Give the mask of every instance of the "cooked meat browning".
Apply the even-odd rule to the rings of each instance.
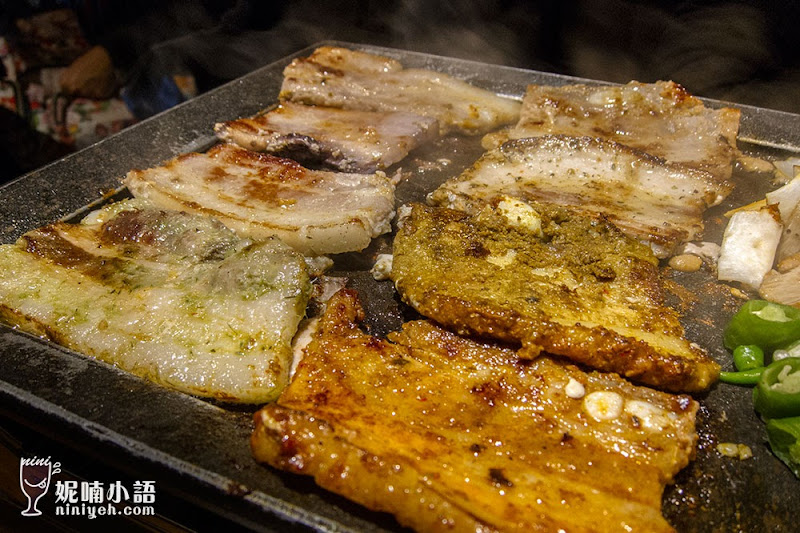
[[[633,82],[623,86],[599,86],[577,85],[558,87],[532,85],[528,87],[518,123],[511,133],[511,138],[520,138],[546,134],[601,137],[634,147],[669,161],[708,171],[719,183],[720,201],[729,191],[726,181],[731,177],[733,160],[737,153],[736,138],[739,127],[740,111],[732,108],[710,109],[675,82],[660,82],[649,84]]]
[[[570,206],[583,212],[603,214],[627,234],[650,245],[658,256],[667,257],[680,243],[696,239],[703,228],[703,211],[716,202],[719,189],[718,184],[708,173],[669,163],[640,151],[614,142],[595,138],[546,135],[510,141],[487,153],[459,176],[449,180],[433,193],[430,199],[436,205],[475,212],[492,199],[505,195],[531,201]]]
[[[112,205],[79,224],[55,223],[25,234],[14,244],[0,245],[0,317],[11,324],[155,382],[191,394],[236,402],[261,403],[275,399],[287,382],[291,355],[291,340],[303,315],[311,289],[303,258],[275,239],[255,244],[240,239],[212,218],[156,209],[135,200]]]
[[[159,167],[130,171],[124,181],[134,196],[144,198],[162,207],[213,216],[244,237],[259,239],[276,236],[297,250],[309,256],[365,249],[373,237],[389,231],[394,212],[394,187],[384,174],[349,174],[309,170],[290,160],[257,153],[229,144],[221,144],[204,153],[183,154]]]
[[[401,160],[412,150],[421,144],[434,140],[438,134],[439,128],[435,119],[404,112],[380,112],[349,110],[329,107],[299,105],[287,102],[274,109],[252,118],[245,118],[215,125],[215,130],[218,137],[246,148],[293,159],[304,164],[320,165],[345,172],[372,172],[386,168]]]
[[[506,198],[487,206],[475,216],[449,209],[415,205],[396,235],[391,277],[403,299],[422,314],[460,333],[485,336],[522,345],[521,355],[534,358],[543,350],[601,370],[615,372],[634,380],[668,390],[693,391],[705,389],[716,379],[719,368],[699,347],[688,342],[675,312],[663,303],[657,260],[647,247],[626,236],[602,218],[590,218],[559,207],[524,203]]]
[[[511,348],[464,339],[427,321],[409,322],[385,341],[363,333],[357,324],[364,315],[353,292],[344,289],[333,298],[293,380],[276,403],[256,412],[252,446],[256,458],[277,468],[313,476],[318,484],[373,509],[394,513],[400,523],[422,531],[610,531],[622,530],[671,531],[660,513],[661,494],[666,483],[693,457],[695,441],[694,422],[697,404],[688,396],[676,396],[633,385],[615,375],[583,372],[576,367],[544,356],[533,360],[522,358]]]
[[[519,115],[519,102],[498,95],[442,73],[423,69],[404,69],[400,63],[388,58],[342,48],[325,46],[317,49],[308,57],[294,60],[284,71],[284,80],[280,94],[280,100],[300,103],[372,111],[403,111],[437,119],[442,133],[453,131],[469,134],[485,133],[501,125],[516,121]]]

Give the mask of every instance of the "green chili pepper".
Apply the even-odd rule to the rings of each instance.
[[[758,345],[740,345],[735,348],[733,352],[733,359],[736,370],[743,371],[764,367],[764,352]]]
[[[795,357],[775,361],[765,368],[754,390],[754,407],[763,417],[768,419],[800,416],[800,358]]]
[[[759,382],[763,371],[765,370],[764,367],[761,367],[752,369],[735,372],[720,372],[719,376],[719,380],[725,383],[737,385],[754,385]]]
[[[724,331],[724,343],[727,348],[732,350],[741,345],[756,345],[769,352],[786,345],[800,338],[800,309],[763,300],[752,300],[745,303],[733,317]]]
[[[800,477],[800,417],[791,417],[768,420],[766,427],[767,433],[770,446],[774,454],[788,466],[799,479]]]

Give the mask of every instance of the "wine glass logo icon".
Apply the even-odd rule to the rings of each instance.
[[[37,507],[39,501],[44,494],[48,491],[52,475],[60,472],[60,463],[57,462],[53,463],[50,457],[44,458],[32,457],[32,458],[20,458],[20,487],[28,502],[28,507],[20,513],[24,516],[39,516],[42,514]]]

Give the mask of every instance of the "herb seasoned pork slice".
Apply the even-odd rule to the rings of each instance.
[[[363,52],[337,47],[324,46],[317,49],[309,57],[296,59],[284,69],[284,78],[279,99],[299,103],[371,111],[402,111],[437,119],[442,134],[453,131],[468,134],[480,134],[517,120],[519,116],[520,103],[472,85],[443,73],[421,69],[406,69],[396,60]]]
[[[372,238],[389,231],[394,213],[394,186],[384,174],[347,174],[306,169],[294,161],[250,151],[231,144],[221,144],[204,153],[183,154],[159,167],[129,172],[124,182],[135,197],[146,199],[161,207],[214,216],[241,236],[258,240],[275,236],[307,256],[360,250],[368,246]]]
[[[657,259],[647,247],[625,235],[601,218],[589,218],[560,207],[524,203],[511,198],[488,205],[475,215],[448,209],[414,205],[409,217],[404,218],[395,239],[391,277],[404,301],[422,314],[462,334],[471,334],[522,344],[521,356],[536,357],[543,350],[604,371],[616,372],[635,381],[673,391],[700,391],[714,383],[720,368],[702,349],[686,340],[676,312],[664,305]]]
[[[217,221],[207,217],[157,209],[136,200],[110,205],[78,224],[55,223],[26,233],[14,244],[0,245],[0,318],[24,330],[112,364],[133,374],[190,394],[234,402],[261,403],[275,399],[286,384],[291,362],[291,340],[304,313],[311,288],[303,257],[274,238],[255,244],[241,239]]]
[[[410,322],[384,340],[363,333],[358,325],[364,314],[353,291],[344,290],[333,296],[292,382],[277,401],[257,412],[251,444],[256,459],[286,471],[313,476],[320,486],[345,496],[369,508],[393,513],[401,524],[423,531],[641,531],[672,531],[660,513],[662,488],[694,455],[696,402],[687,396],[676,396],[633,385],[616,375],[582,371],[576,366],[544,356],[533,360],[522,358],[511,348],[462,338],[427,321]]]
[[[528,201],[558,204],[588,213],[601,213],[627,234],[649,245],[659,257],[669,256],[679,244],[698,238],[703,228],[703,212],[718,200],[719,184],[707,172],[669,163],[656,157],[614,142],[596,138],[544,135],[510,141],[487,153],[459,176],[450,179],[430,195],[432,204],[474,212],[493,199],[506,195]]]
[[[276,108],[254,117],[217,124],[214,129],[220,139],[237,144],[248,149],[290,158],[304,164],[318,165],[345,172],[372,172],[385,169],[406,157],[410,151],[420,145],[435,140],[439,130],[436,119],[403,112],[378,112],[351,110],[328,107],[300,105],[286,102]]]
[[[737,154],[736,139],[739,127],[740,111],[732,108],[710,109],[676,83],[661,81],[649,84],[631,82],[623,86],[604,86],[572,85],[559,87],[530,85],[525,94],[519,122],[511,131],[512,139],[548,134],[601,137],[636,148],[669,161],[709,172],[718,184],[719,202],[731,191],[727,180],[731,177],[733,161]]]

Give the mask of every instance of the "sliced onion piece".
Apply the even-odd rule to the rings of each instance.
[[[726,281],[738,281],[754,289],[758,289],[767,273],[772,267],[782,232],[782,226],[776,219],[775,208],[766,208],[758,211],[743,211],[735,213],[731,218],[724,233],[718,265],[718,279]]]

